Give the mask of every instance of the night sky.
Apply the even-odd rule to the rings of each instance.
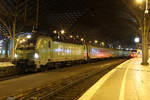
[[[97,0],[91,0],[93,1],[89,2],[89,7],[91,8],[92,12],[92,14],[88,14],[90,15],[84,17],[79,24],[78,23],[77,29],[87,31],[87,32],[86,36],[90,39],[97,39],[100,41],[105,41],[109,43],[119,43],[125,46],[132,45],[134,45],[134,36],[135,38],[136,34],[139,34],[137,21],[136,21],[135,17],[132,16],[131,13],[126,7],[123,3],[118,0]]]
[[[96,40],[103,41],[107,43],[118,44],[116,45],[121,44],[122,46],[126,46],[135,45],[134,42],[134,38],[135,36],[140,34],[139,30],[139,26],[135,18],[132,13],[122,1],[123,0],[40,0],[39,17],[39,24],[38,31],[48,32],[48,34],[53,34],[52,31],[54,30],[58,30],[63,29],[69,34],[76,35],[80,35],[78,36],[83,37],[88,41],[92,41]],[[6,13],[10,14],[3,19],[8,21],[8,26],[12,26],[13,14],[14,12],[15,14],[15,4],[16,0],[1,0],[0,4],[4,6],[0,6],[0,14],[8,14]],[[34,25],[35,25],[36,7],[36,0],[28,0],[27,5],[27,18],[24,27],[25,28],[21,31],[25,31],[26,29],[31,31]],[[24,15],[24,3],[22,0],[18,0],[18,5],[17,12],[19,12],[17,19],[17,26],[18,30],[24,23],[24,18],[20,15]],[[132,1],[130,0],[124,0],[127,1]],[[134,2],[130,2],[130,4],[132,3]]]
[[[51,15],[44,17],[46,18],[41,18],[42,25],[47,25],[49,29],[55,25],[59,27],[61,26],[59,25],[56,25],[56,22],[58,23],[56,19],[59,16],[63,16],[62,12],[60,11],[64,10],[73,9],[77,9],[81,11],[88,10],[87,12],[80,17],[76,23],[73,23],[72,27],[70,28],[69,29],[68,33],[71,32],[71,34],[75,35],[77,34],[83,37],[85,37],[86,40],[91,41],[97,40],[107,42],[105,43],[110,43],[118,45],[119,44],[120,44],[124,47],[135,45],[134,40],[134,38],[135,36],[140,34],[139,29],[138,31],[139,27],[138,24],[135,18],[125,4],[119,0],[76,0],[76,2],[75,2],[72,0],[68,0],[63,4],[62,0],[58,1],[60,4],[57,5],[57,15],[55,15],[49,14]],[[64,29],[68,30],[69,24],[68,26],[62,25]],[[67,20],[66,19],[63,23],[67,22]],[[48,22],[46,19],[50,18]],[[68,2],[67,4],[67,1],[71,1],[73,2]],[[66,18],[64,18],[59,19],[62,20]],[[49,23],[54,23],[50,25]],[[45,20],[44,22],[43,19],[45,19]],[[80,2],[83,1],[83,3]],[[62,5],[66,4],[65,5],[65,6]],[[75,8],[78,7],[80,8]],[[74,7],[73,5],[74,3]]]

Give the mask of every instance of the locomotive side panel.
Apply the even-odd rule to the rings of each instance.
[[[82,60],[86,59],[86,54],[85,56],[86,50],[84,45],[71,44],[67,43],[57,42],[53,41],[52,50],[53,51],[52,54],[53,55],[51,59],[52,59],[53,62],[64,61],[69,61],[78,60]]]
[[[37,53],[38,58],[35,59],[36,66],[37,65],[41,66],[39,65],[46,65],[50,60],[51,62],[52,55],[51,50],[52,52],[52,46],[51,48],[52,44],[52,39],[47,37],[39,37],[38,41],[37,39],[36,50],[38,52],[34,52]]]

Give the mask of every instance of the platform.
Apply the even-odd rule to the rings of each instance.
[[[78,99],[81,100],[150,100],[150,65],[146,66],[142,66],[141,63],[142,59],[140,58],[133,58],[123,63],[112,70],[103,77],[88,90]],[[149,62],[150,64],[150,60],[149,58]]]
[[[16,66],[10,62],[0,62],[0,68],[7,67]]]

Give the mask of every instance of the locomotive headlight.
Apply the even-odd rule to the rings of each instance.
[[[34,56],[35,59],[38,59],[39,58],[39,54],[37,53],[35,53]]]
[[[19,56],[16,54],[13,56],[16,58]]]
[[[27,38],[30,39],[31,37],[31,35],[27,35]]]

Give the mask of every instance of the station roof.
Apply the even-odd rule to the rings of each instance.
[[[36,16],[37,2],[39,1],[39,12],[38,31],[40,31],[44,32],[48,34],[53,34],[53,30],[58,30],[56,31],[63,29],[66,31],[66,34],[70,34],[74,36],[79,35],[80,37],[84,37],[86,40],[91,41],[97,40],[99,41],[103,41],[109,43],[119,44],[124,45],[133,44],[133,38],[138,34],[140,34],[139,29],[139,24],[134,14],[130,10],[127,5],[131,4],[130,0],[2,0],[0,2],[0,34],[5,36],[9,36],[8,28],[12,30],[15,17],[16,16],[17,23],[16,26],[16,32],[18,33],[22,31],[32,31],[33,27],[35,28],[36,26]],[[131,5],[129,5],[133,7],[135,6]]]

